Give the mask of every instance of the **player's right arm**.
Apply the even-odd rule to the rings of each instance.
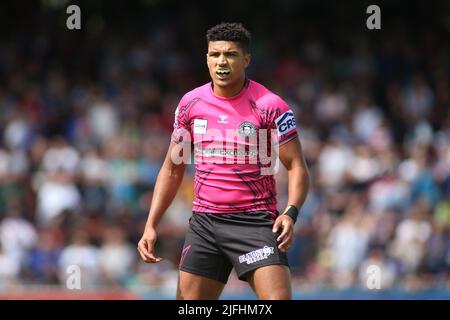
[[[143,260],[148,263],[155,263],[159,262],[163,259],[155,256],[154,247],[157,237],[156,228],[163,215],[175,197],[183,178],[186,165],[184,161],[176,161],[176,160],[180,153],[180,145],[172,141],[169,146],[166,157],[158,175],[154,189],[152,201],[143,235],[138,243],[138,250]]]

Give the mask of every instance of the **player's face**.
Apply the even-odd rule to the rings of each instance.
[[[250,54],[244,52],[237,42],[229,41],[212,41],[208,43],[207,62],[210,75],[215,86],[223,96],[231,96],[238,93],[241,89],[245,79],[245,70],[250,62]]]

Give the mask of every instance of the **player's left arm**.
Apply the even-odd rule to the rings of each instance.
[[[278,152],[278,156],[283,165],[285,166],[288,172],[288,200],[286,208],[281,215],[277,218],[273,227],[273,231],[277,232],[281,226],[282,232],[277,239],[280,251],[286,251],[291,245],[293,241],[293,229],[295,221],[289,216],[285,214],[291,205],[295,206],[296,209],[300,211],[308,193],[310,181],[309,173],[303,153],[301,144],[299,138],[295,138],[290,141],[280,146]]]

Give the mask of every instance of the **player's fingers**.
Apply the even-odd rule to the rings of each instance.
[[[163,259],[159,257],[157,257],[152,253],[154,252],[149,252],[150,260],[150,262],[154,263],[159,262]]]
[[[142,250],[139,246],[138,248],[138,251],[141,256],[141,258],[145,261],[143,262],[150,263],[156,263],[161,261],[162,259],[163,258],[156,257],[151,253],[143,251]]]
[[[148,251],[149,246],[146,239],[141,239],[138,244],[138,250],[147,257],[148,253],[149,249]]]
[[[137,248],[142,258],[145,262],[147,262],[151,259],[151,255],[149,254],[145,240],[141,240],[138,244],[138,246]]]
[[[278,231],[278,230],[281,224],[281,221],[278,217],[275,221],[275,222],[273,226],[273,233],[279,232]]]
[[[284,240],[292,231],[291,225],[289,223],[285,222],[282,225],[282,232],[277,239],[278,242]]]
[[[288,250],[292,243],[292,241],[288,239],[285,239],[284,241],[280,243],[278,247],[280,251],[285,252]]]
[[[145,262],[157,262],[161,261],[161,258],[158,258],[154,256],[153,251],[153,241],[149,241],[144,239],[139,242],[138,246],[138,250],[141,255],[141,256]]]
[[[278,250],[279,248],[281,252],[285,252],[289,249],[290,245],[286,243],[283,243],[279,245],[278,248]]]
[[[149,259],[141,250],[139,246],[138,245],[137,249],[141,257],[144,262],[148,262],[149,260]]]

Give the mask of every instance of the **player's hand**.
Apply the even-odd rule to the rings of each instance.
[[[138,243],[137,249],[139,252],[142,259],[147,263],[157,263],[159,262],[163,259],[159,257],[155,257],[154,252],[154,247],[157,237],[155,229],[151,228],[146,228],[142,237]]]
[[[292,244],[293,242],[293,232],[294,222],[292,218],[286,215],[279,215],[276,220],[273,227],[273,231],[274,233],[278,232],[279,229],[282,228],[282,233],[278,236],[277,241],[281,243],[278,246],[279,250],[283,252],[286,252]]]

